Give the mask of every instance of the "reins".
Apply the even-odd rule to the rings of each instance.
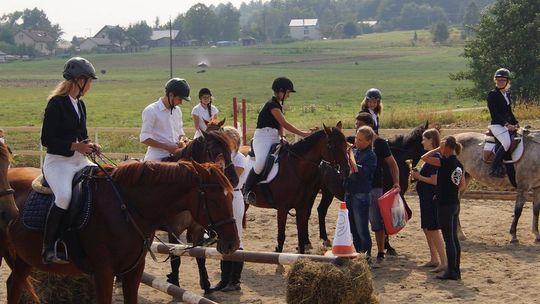
[[[14,189],[10,188],[8,188],[4,190],[0,190],[0,197],[8,195],[13,195],[15,193]]]

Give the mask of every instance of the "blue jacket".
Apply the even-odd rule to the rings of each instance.
[[[355,150],[355,155],[358,172],[351,174],[346,180],[346,192],[351,194],[362,193],[368,193],[371,191],[372,187],[373,176],[377,166],[377,158],[371,146],[363,150]]]

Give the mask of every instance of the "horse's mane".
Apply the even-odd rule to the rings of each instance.
[[[403,147],[408,146],[414,143],[417,143],[419,138],[421,139],[424,131],[425,131],[425,125],[422,125],[415,127],[409,134],[405,135],[398,135],[393,139],[388,141],[390,146],[394,146]]]
[[[7,147],[8,146],[3,143],[0,143],[0,160],[5,161],[11,162],[11,155]]]
[[[301,155],[310,150],[314,144],[318,143],[319,140],[324,136],[325,136],[325,132],[324,130],[320,130],[316,132],[295,143],[291,145],[291,151],[295,153],[296,154]]]
[[[144,162],[132,162],[124,164],[120,164],[113,173],[113,180],[130,185],[141,184],[178,184],[183,186],[192,187],[202,181],[197,171],[192,163],[187,161],[171,162],[161,162],[148,161]],[[219,183],[227,191],[232,192],[233,188],[225,175],[221,171],[218,165],[209,163],[199,164],[210,172],[208,173],[217,178]]]
[[[230,153],[232,152],[231,149],[231,140],[229,136],[224,132],[220,131],[214,131],[210,132],[207,132],[206,135],[207,136],[213,139],[218,142],[222,145],[227,147],[227,151]]]
[[[220,145],[226,147],[228,153],[231,153],[231,146],[229,137],[223,132],[215,131],[210,132],[204,132],[205,135],[197,138],[189,142],[186,147],[182,149],[178,155],[175,155],[174,159],[187,159],[191,158],[199,162],[204,162],[205,145],[212,141],[216,141]]]

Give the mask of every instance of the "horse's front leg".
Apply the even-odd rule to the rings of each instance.
[[[112,302],[114,275],[112,268],[109,264],[105,264],[98,269],[96,269],[94,276],[94,280],[96,296],[96,303],[101,304],[111,304]],[[126,284],[127,279],[128,281],[127,275],[122,275],[122,284],[123,288]],[[124,289],[124,300],[126,296],[126,291]],[[130,302],[124,301],[124,303],[137,303],[135,302]]]
[[[514,217],[511,226],[510,231],[509,231],[511,235],[511,243],[519,243],[519,241],[517,237],[517,228],[518,222],[522,212],[525,201],[524,190],[518,189],[516,193],[516,199],[514,211]]]
[[[33,288],[28,281],[28,277],[33,269],[29,265],[22,261],[21,259],[17,258],[13,269],[6,282],[7,288],[7,304],[16,304],[20,303],[21,298],[23,290],[26,289],[35,300],[39,301],[35,292]]]
[[[204,258],[196,258],[199,274],[199,278],[200,288],[204,290],[205,294],[210,293],[210,285],[209,278],[206,267],[206,259]]]
[[[317,209],[318,215],[319,229],[320,237],[323,241],[323,246],[331,247],[332,245],[331,241],[328,238],[325,220],[327,215],[328,209],[333,199],[333,196],[329,190],[322,188],[322,195],[321,200]]]
[[[122,288],[123,292],[124,304],[134,304],[138,303],[138,291],[144,269],[144,260],[142,260],[134,269],[123,275]]]
[[[303,254],[305,253],[306,247],[305,241],[308,237],[308,228],[309,214],[308,210],[296,210],[296,222],[298,237],[298,253]]]
[[[286,237],[285,233],[286,225],[287,214],[287,210],[283,208],[279,209],[277,213],[278,228],[277,242],[278,242],[276,249],[275,247],[275,252],[282,252],[283,250],[284,242]]]
[[[540,235],[538,227],[539,216],[540,210],[540,186],[539,188],[535,188],[533,191],[533,215],[532,230],[535,235],[535,242],[540,242]]]

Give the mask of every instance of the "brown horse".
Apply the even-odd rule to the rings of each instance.
[[[285,239],[285,229],[287,215],[292,208],[296,210],[296,222],[298,233],[299,251],[304,252],[305,242],[308,238],[308,222],[313,202],[312,195],[320,189],[319,176],[319,165],[323,160],[327,161],[344,177],[348,175],[349,167],[347,148],[348,147],[345,137],[341,131],[341,121],[334,128],[325,127],[293,145],[286,145],[282,148],[284,152],[280,155],[278,175],[268,184],[273,195],[274,205],[270,204],[265,198],[258,186],[253,187],[257,198],[255,206],[265,208],[277,208],[278,232],[276,252],[282,252]]]
[[[14,195],[14,191],[11,187],[8,181],[7,176],[8,169],[11,161],[11,157],[6,145],[4,143],[0,143],[0,230],[6,229],[9,224],[16,219],[18,215],[18,211],[17,207],[15,203]]]
[[[195,162],[164,163],[156,162],[130,162],[119,166],[113,173],[112,178],[122,194],[123,207],[110,182],[103,178],[94,178],[91,185],[93,201],[92,215],[86,226],[78,232],[81,248],[85,254],[84,259],[95,279],[97,303],[112,303],[113,277],[121,274],[124,303],[137,303],[137,294],[143,271],[147,247],[156,229],[164,224],[166,219],[184,210],[189,210],[198,222],[216,231],[219,238],[217,248],[223,254],[233,253],[240,246],[235,223],[232,217],[232,186],[218,166],[211,164],[200,165]],[[63,265],[57,264],[44,265],[41,258],[42,232],[27,231],[19,217],[3,237],[4,242],[0,247],[9,249],[16,254],[3,256],[13,269],[7,283],[8,291],[8,303],[18,303],[24,288],[37,298],[28,277],[34,267],[44,271],[76,276],[82,272],[72,263]],[[31,181],[40,174],[40,170],[35,168],[14,168],[8,172],[9,179],[16,192],[17,205],[22,208],[31,189]]]

